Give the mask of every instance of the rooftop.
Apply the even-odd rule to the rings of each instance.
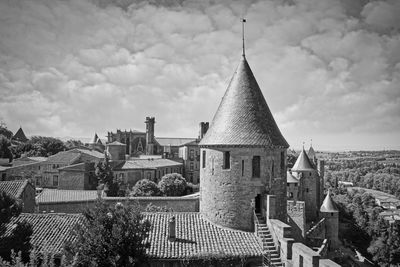
[[[89,155],[96,158],[100,159],[104,159],[104,154],[99,152],[95,150],[92,150],[77,148],[67,151],[70,152],[77,152]]]
[[[152,169],[164,167],[176,166],[180,166],[184,165],[182,163],[167,159],[157,158],[153,158],[155,159],[132,159],[125,161],[122,163],[116,166],[113,170],[118,170],[137,169]]]
[[[314,170],[313,165],[310,160],[305,151],[304,149],[304,147],[292,168],[292,171],[310,171]]]
[[[148,239],[151,245],[147,252],[148,256],[151,258],[176,259],[190,258],[192,256],[202,256],[219,255],[249,257],[258,257],[262,255],[262,251],[255,233],[235,230],[221,227],[211,223],[202,217],[200,213],[191,212],[171,213],[163,213],[145,213],[145,218],[151,222],[152,227]],[[176,241],[168,241],[168,221],[173,215],[176,220]]]
[[[44,188],[42,192],[36,197],[36,201],[39,205],[45,203],[60,202],[83,201],[94,200],[98,198],[97,190],[68,190],[50,189]]]
[[[323,212],[338,212],[338,209],[334,201],[332,200],[330,190],[328,190],[328,192],[320,208],[320,211]]]
[[[20,127],[17,131],[12,138],[12,140],[21,141],[19,142],[24,142],[28,141],[28,139],[25,134],[23,130],[22,131],[22,127]]]
[[[32,225],[33,229],[33,233],[31,237],[31,244],[39,251],[45,251],[51,253],[59,253],[61,252],[65,241],[72,241],[74,238],[71,231],[78,222],[83,219],[82,214],[59,214],[53,213],[45,214],[23,213],[17,217],[13,217],[9,223],[6,226],[5,232],[3,236],[8,236],[10,235],[14,225],[18,222],[26,221]]]
[[[226,91],[210,126],[207,132],[199,144],[202,146],[216,146],[220,145],[239,146],[260,146],[288,148],[289,146],[279,129],[275,121],[264,97],[245,57],[242,58],[234,74]]]
[[[0,181],[0,191],[3,191],[17,199],[20,198],[20,197],[28,183],[29,183],[28,180],[16,180],[12,181]]]
[[[173,138],[159,137],[155,137],[156,141],[158,142],[160,146],[181,146],[194,141],[197,139],[195,138]]]
[[[299,183],[299,180],[288,171],[287,174],[287,183]]]
[[[69,165],[70,164],[76,163],[80,158],[80,154],[79,152],[69,151],[64,151],[48,157],[47,163],[60,163]]]

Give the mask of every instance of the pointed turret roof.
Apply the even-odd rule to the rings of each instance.
[[[12,138],[12,140],[23,142],[29,141],[28,140],[28,139],[24,133],[24,130],[23,132],[22,128],[21,126]]]
[[[314,159],[316,156],[316,154],[312,146],[312,144],[309,149],[307,155],[308,153],[308,157],[311,159]]]
[[[211,124],[206,134],[201,141],[199,145],[210,146],[217,146],[221,145],[234,146],[263,146],[288,148],[289,146],[285,139],[282,135],[273,117],[247,61],[244,55],[233,76]]]
[[[332,200],[330,190],[328,190],[328,192],[321,206],[320,211],[323,212],[338,212],[338,209],[334,201]]]
[[[311,166],[313,166],[311,162],[304,149],[305,148],[303,148],[293,167],[292,166],[292,171],[311,171],[315,169]]]
[[[91,142],[89,143],[92,144],[96,144],[99,138],[98,137],[98,136],[96,132]]]

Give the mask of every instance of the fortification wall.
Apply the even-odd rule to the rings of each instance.
[[[195,197],[190,198],[174,197],[133,197],[129,198],[119,197],[106,197],[102,199],[104,199],[107,203],[114,204],[118,202],[124,203],[126,201],[132,202],[137,201],[144,209],[147,205],[151,204],[157,207],[165,207],[175,212],[199,212],[199,198]],[[71,213],[81,213],[84,209],[93,207],[96,200],[88,200],[86,201],[72,201],[40,203],[37,204],[37,210],[40,212]]]
[[[306,205],[304,201],[294,201],[288,200],[287,203],[287,213],[288,221],[287,219],[288,224],[292,227],[292,233],[294,238],[299,241],[304,241],[305,234],[306,228],[305,205]]]

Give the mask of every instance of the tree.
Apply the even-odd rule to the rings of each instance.
[[[132,189],[131,196],[159,196],[161,192],[156,183],[147,179],[141,179],[143,180],[139,180]]]
[[[0,257],[4,259],[9,260],[11,256],[11,252],[12,250],[21,252],[22,259],[26,262],[29,258],[29,252],[31,248],[30,239],[33,232],[32,226],[25,221],[21,221],[16,223],[15,227],[11,228],[11,233],[7,235],[2,237],[0,241]],[[7,225],[13,217],[18,217],[22,210],[21,202],[17,200],[3,191],[0,191],[0,236],[4,234],[6,230]]]
[[[9,139],[7,139],[7,137],[1,134],[0,135],[0,158],[8,158],[10,162],[11,161],[13,157],[12,153],[10,149],[11,143]]]
[[[124,204],[118,203],[114,206],[110,206],[101,200],[98,200],[94,208],[86,209],[83,213],[84,219],[82,223],[77,225],[75,232],[76,239],[72,242],[67,242],[64,247],[70,260],[75,257],[76,266],[96,266],[100,267],[117,266],[135,266],[146,261],[145,249],[149,247],[149,243],[145,241],[148,236],[150,229],[150,222],[144,218],[137,203],[133,204],[126,203]]]
[[[162,178],[158,185],[158,186],[163,194],[167,196],[180,196],[184,194],[186,189],[187,184],[185,178],[183,178],[181,174],[176,173],[172,173],[164,176]]]
[[[65,145],[67,149],[72,149],[76,147],[84,146],[84,144],[79,140],[75,140],[71,139],[67,141],[66,140]]]
[[[13,135],[12,131],[9,130],[6,125],[3,121],[0,121],[0,135],[4,135],[7,139],[11,139]]]
[[[28,156],[42,156],[44,157],[53,155],[65,150],[66,150],[66,147],[62,141],[58,139],[52,137],[34,136],[28,142],[20,144],[13,148],[12,151],[15,158],[19,157],[23,154],[26,154]]]
[[[95,170],[95,174],[98,180],[98,184],[104,184],[106,188],[105,190],[108,196],[116,196],[121,195],[121,193],[119,189],[119,183],[118,179],[114,177],[110,163],[107,155],[105,155],[105,159],[102,161],[96,164]]]

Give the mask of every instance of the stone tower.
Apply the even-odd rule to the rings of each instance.
[[[125,160],[125,156],[126,144],[121,143],[117,141],[113,141],[115,142],[109,143],[108,142],[107,147],[106,149],[107,153],[112,161],[118,161]]]
[[[208,220],[219,225],[240,230],[251,231],[253,227],[253,208],[257,212],[264,214],[267,204],[267,195],[275,195],[277,207],[275,213],[277,219],[286,220],[286,151],[289,145],[282,135],[272,115],[260,89],[245,57],[243,56],[233,76],[210,126],[200,143],[201,150],[200,175],[201,179],[200,188],[200,211]]]
[[[306,221],[313,221],[317,220],[318,216],[318,211],[320,204],[320,182],[318,173],[313,164],[310,160],[307,154],[303,148],[291,171],[298,178],[300,182],[299,189],[299,200],[305,201],[306,211]]]
[[[146,122],[145,120],[146,126],[146,155],[154,155],[155,153],[154,149],[155,147],[154,128],[155,122],[155,118],[153,117],[146,117]]]
[[[320,215],[321,219],[325,217],[325,236],[328,240],[329,241],[332,248],[336,248],[338,246],[339,240],[338,236],[339,226],[339,211],[331,197],[330,190],[328,190],[328,192],[320,208]]]

